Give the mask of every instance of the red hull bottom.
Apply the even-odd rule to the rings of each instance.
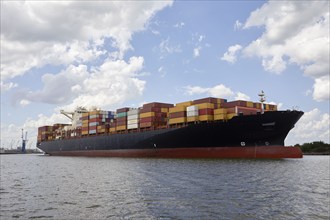
[[[234,158],[249,159],[253,158],[268,159],[295,158],[301,158],[303,157],[301,149],[298,147],[272,146],[255,146],[251,147],[220,147],[198,148],[186,148],[146,149],[115,150],[108,150],[74,151],[63,151],[53,152],[49,155],[60,156],[77,156],[100,157],[136,157],[171,158]]]

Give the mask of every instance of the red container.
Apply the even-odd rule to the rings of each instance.
[[[214,114],[214,110],[209,108],[205,108],[207,109],[199,109],[198,111],[199,115],[213,115]]]
[[[142,118],[140,119],[140,123],[153,122],[155,122],[160,123],[168,121],[165,119],[167,118],[161,117],[145,117],[147,118]]]
[[[228,101],[225,99],[217,98],[209,97],[207,98],[206,98],[195,100],[193,102],[194,105],[199,104],[205,103],[209,103],[218,104],[220,99],[220,103],[224,103]]]
[[[247,103],[246,101],[238,100],[236,101],[222,103],[221,107],[226,108],[231,108],[236,106],[247,107]]]
[[[169,114],[169,118],[175,118],[186,117],[186,111],[181,111],[183,112],[174,112]]]
[[[89,126],[89,129],[87,130],[96,130],[97,128],[97,126]]]
[[[161,108],[159,107],[152,107],[148,106],[150,107],[143,107],[140,111],[140,113],[155,112],[161,112]]]
[[[260,109],[252,108],[250,108],[238,106],[237,107],[227,108],[227,112],[228,114],[233,113],[239,113],[237,114],[242,113],[244,115],[250,115],[257,114],[257,112],[260,112]]]
[[[117,113],[121,113],[126,112],[130,109],[128,107],[124,107],[124,108],[117,109],[116,112]]]
[[[126,122],[127,121],[127,117],[119,117],[121,118],[117,118],[116,121],[119,122]]]
[[[251,108],[241,107],[237,107],[237,113],[242,113],[244,115],[253,115],[257,114],[258,110],[260,113],[260,110],[259,109]]]
[[[88,123],[89,121],[89,123],[94,122],[102,122],[102,119],[98,118],[92,118],[94,119],[89,119]]]
[[[160,112],[156,112],[158,113],[155,113],[155,117],[166,118],[167,117],[167,113]]]
[[[116,126],[120,126],[127,125],[127,121],[126,120],[124,121],[118,121],[118,119],[116,124],[118,125]]]
[[[140,123],[144,123],[151,122],[155,121],[155,117],[145,117],[147,118],[142,118],[140,119]]]
[[[166,103],[152,102],[153,103],[148,103],[143,105],[143,109],[146,108],[154,107],[163,108],[169,108],[175,106],[172,104]]]
[[[83,116],[85,117],[81,117],[80,120],[88,120],[89,118],[89,116]]]

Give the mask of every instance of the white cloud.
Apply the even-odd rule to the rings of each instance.
[[[198,42],[202,42],[205,38],[205,35],[200,35],[198,39]]]
[[[302,143],[317,141],[323,141],[327,143],[329,143],[330,139],[330,130],[329,126],[330,122],[330,117],[328,113],[322,113],[319,109],[315,108],[315,109],[305,113],[302,117],[297,123],[295,127],[290,133],[288,139],[289,145],[293,145],[297,143],[303,144]]]
[[[218,98],[223,98],[223,97],[225,98],[230,97],[234,95],[233,91],[229,88],[223,85],[224,84],[220,84],[218,85],[217,85],[209,89],[209,91],[208,91],[211,96],[220,97]]]
[[[329,100],[329,79],[324,77],[329,76],[329,2],[325,1],[269,1],[260,8],[252,12],[244,25],[244,30],[255,26],[259,27],[261,26],[265,27],[264,33],[257,39],[251,42],[247,47],[243,49],[243,53],[248,56],[256,56],[262,58],[262,64],[265,70],[276,73],[280,73],[284,71],[288,64],[297,64],[304,72],[304,74],[314,79],[314,87],[313,96],[315,100],[320,101]]]
[[[203,43],[203,42],[206,38],[206,36],[198,33],[193,33],[192,36],[191,41],[188,43],[193,45],[193,58],[196,58],[200,56],[201,54],[201,50],[205,47],[209,47],[211,46],[207,43]]]
[[[63,70],[56,74],[44,74],[42,77],[43,89],[16,94],[17,101],[22,107],[33,102],[42,102],[60,105],[53,116],[40,115],[37,119],[28,119],[23,126],[34,131],[37,127],[47,124],[64,121],[66,119],[57,113],[60,108],[71,110],[78,106],[92,106],[105,107],[141,96],[146,83],[138,78],[142,73],[144,59],[140,57],[132,57],[127,61],[123,60],[125,52],[133,47],[130,43],[133,33],[147,29],[150,20],[157,11],[172,5],[173,1],[149,2],[145,1],[137,2],[120,2],[110,1],[104,2],[70,1],[37,2],[33,1],[21,2],[6,1],[1,3],[1,91],[6,91],[19,85],[7,81],[15,77],[23,75],[29,70],[46,66],[64,66]],[[7,140],[15,138],[13,133],[8,132],[10,127],[1,123],[1,144],[4,134],[8,134]],[[90,67],[91,60],[102,65]]]
[[[167,73],[164,68],[163,66],[162,66],[158,68],[158,72],[162,75],[160,75],[161,78],[165,77]]]
[[[251,100],[249,96],[243,93],[239,92],[237,92],[236,95],[235,100],[241,100],[250,101]]]
[[[160,45],[159,43],[159,48],[161,55],[161,59],[168,55],[175,53],[179,53],[183,51],[182,50],[180,44],[175,45],[170,42],[170,38],[168,38],[166,39],[161,41]]]
[[[234,30],[238,30],[241,29],[243,24],[238,20],[236,20],[234,26]]]
[[[197,95],[204,94],[216,97],[223,98],[231,98],[235,93],[229,88],[222,84],[220,84],[213,87],[208,87],[204,88],[199,86],[185,86],[184,89],[186,94],[191,95]]]
[[[138,75],[143,68],[144,59],[141,57],[131,57],[128,63],[122,60],[107,60],[99,67],[91,68],[91,72],[87,70],[87,66],[83,65],[76,66],[71,65],[65,70],[57,74],[45,74],[42,79],[44,85],[42,90],[38,91],[31,91],[22,95],[25,104],[28,101],[49,103],[54,104],[61,104],[63,108],[72,110],[77,106],[82,106],[89,107],[93,106],[102,107],[108,107],[114,104],[118,104],[141,95],[144,89],[145,82],[137,78]]]
[[[117,51],[111,54],[116,56],[121,59],[127,50],[132,48],[130,41],[133,33],[137,31],[143,30],[150,19],[156,12],[173,3],[169,1],[155,2],[82,2],[72,1],[36,2],[32,1],[24,2],[1,2],[1,40],[2,44],[1,49],[1,69],[2,79],[5,80],[21,75],[28,70],[34,67],[41,67],[47,64],[57,65],[62,64],[68,65],[74,62],[86,62],[95,59],[105,52],[103,48],[105,38],[112,39],[112,45]]]
[[[329,93],[330,87],[330,77],[328,74],[327,76],[323,76],[319,78],[316,78],[315,81],[313,88],[314,88],[313,98],[317,101],[329,100],[330,98],[330,91]]]
[[[196,47],[198,48],[194,48],[193,53],[193,55],[195,58],[200,56],[200,52],[202,48],[200,47]]]
[[[10,82],[9,83],[5,83],[2,81],[0,82],[1,92],[3,92],[8,91],[12,89],[13,88],[17,87],[18,85],[18,84]]]
[[[234,63],[235,63],[237,59],[236,57],[236,53],[243,48],[242,47],[242,46],[237,44],[229,47],[227,52],[225,52],[223,56],[222,55],[221,60],[226,61],[233,64]]]
[[[284,103],[280,103],[276,104],[275,102],[275,105],[277,105],[277,109],[280,110],[282,110],[283,104]],[[271,104],[271,103],[270,102],[270,104]]]
[[[207,93],[209,92],[209,88],[203,88],[199,86],[185,86],[184,89],[186,94],[191,95],[197,95]]]
[[[176,28],[181,28],[185,26],[185,23],[184,22],[180,22],[176,24],[173,26]]]
[[[25,106],[29,105],[30,103],[30,101],[25,99],[24,99],[20,101],[20,105],[24,107]]]

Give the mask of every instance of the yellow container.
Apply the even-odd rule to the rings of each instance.
[[[198,109],[204,109],[209,108],[210,109],[214,109],[214,104],[212,103],[202,103],[200,104],[196,104],[197,107],[198,105]]]
[[[123,126],[117,126],[116,129],[118,131],[126,130],[127,126],[125,125],[121,125]]]
[[[115,132],[116,131],[116,127],[112,127],[111,129],[110,127],[110,132]]]
[[[161,108],[161,112],[164,113],[168,113],[169,112],[169,108]]]
[[[233,118],[234,116],[238,116],[237,115],[236,113],[229,113],[231,114],[227,114],[227,119],[229,120]]]
[[[247,107],[251,108],[255,107],[253,105],[253,102],[249,101],[247,101]]]
[[[227,119],[226,115],[227,117],[227,114],[216,114],[218,115],[214,115],[214,120],[226,120]]]
[[[265,104],[265,110],[270,110],[270,108],[269,104]]]
[[[178,103],[177,102],[176,107],[182,106],[180,107],[187,107],[192,105],[193,103],[193,101],[189,101],[185,102]]]
[[[185,123],[186,121],[186,117],[179,117],[181,118],[177,118],[169,119],[169,124],[174,124]]]
[[[104,128],[102,129],[97,129],[97,132],[100,133],[105,133],[105,129]]]
[[[94,110],[90,112],[89,111],[89,115],[99,115],[100,114],[100,110]]]
[[[186,111],[186,106],[174,106],[176,107],[169,108],[169,113],[180,112]]]
[[[217,98],[217,104],[221,104],[222,100],[223,99]]]
[[[199,120],[202,121],[210,121],[214,120],[214,116],[212,115],[201,115],[200,117],[199,115]]]
[[[261,109],[261,103],[253,103],[256,104],[256,108],[259,109]]]
[[[191,122],[198,121],[198,116],[191,116],[187,117],[187,122]]]
[[[153,117],[155,116],[155,112],[148,112],[144,113],[140,113],[140,118]]]
[[[223,108],[218,108],[220,109],[215,109],[214,111],[214,115],[222,114],[226,114],[227,113],[227,109]]]
[[[82,131],[81,134],[84,135],[88,135],[88,130],[86,131]]]
[[[82,117],[84,117],[89,116],[89,112],[85,112],[87,113],[82,113]]]

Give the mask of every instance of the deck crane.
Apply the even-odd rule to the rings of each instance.
[[[26,151],[26,144],[28,140],[27,139],[27,130],[25,133],[25,139],[24,136],[24,130],[22,127],[22,137],[21,135],[22,141],[22,145],[21,150],[24,154]]]
[[[85,109],[87,108],[82,107],[78,107],[72,112],[61,110],[60,109],[60,113],[64,115],[70,119],[72,124],[72,127],[75,128],[76,128],[76,124],[79,119],[80,118],[82,113],[89,112]]]

